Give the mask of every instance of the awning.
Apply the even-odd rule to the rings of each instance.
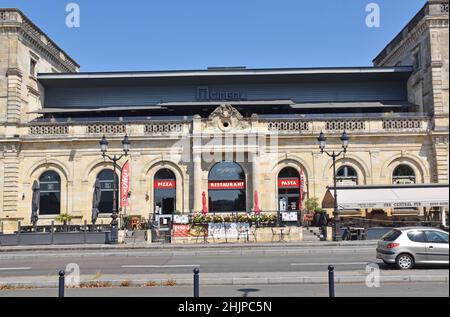
[[[337,194],[338,209],[342,210],[357,209],[375,209],[398,208],[423,208],[440,207],[449,208],[449,185],[433,184],[426,185],[400,185],[378,186],[358,186],[338,187]],[[334,202],[334,189],[329,187],[322,204],[324,208],[333,208]]]

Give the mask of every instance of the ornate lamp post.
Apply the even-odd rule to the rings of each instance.
[[[332,153],[325,151],[326,143],[327,139],[322,131],[318,139],[320,146],[321,152],[326,154],[333,159],[333,169],[334,191],[334,214],[333,212],[334,217],[333,238],[334,241],[340,241],[342,237],[341,236],[341,224],[340,213],[338,209],[337,196],[337,189],[336,166],[336,159],[340,156],[346,153],[348,148],[349,142],[349,138],[346,132],[344,131],[341,137],[342,145],[343,150],[337,153],[334,150]]]
[[[113,198],[113,202],[111,228],[111,243],[115,245],[118,241],[118,224],[117,217],[118,219],[117,200],[117,190],[118,192],[117,183],[117,174],[116,176],[117,162],[124,157],[128,156],[128,152],[130,151],[130,144],[129,139],[127,134],[122,141],[123,149],[124,154],[119,156],[115,155],[111,157],[107,153],[109,143],[104,135],[100,142],[100,146],[103,158],[108,159],[113,162],[114,170]]]

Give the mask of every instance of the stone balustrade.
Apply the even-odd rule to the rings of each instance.
[[[94,123],[82,124],[67,122],[69,123],[40,123],[24,125],[20,127],[0,127],[0,136],[22,136],[26,138],[50,138],[71,137],[98,137],[104,135],[110,136],[114,135],[119,136],[127,134],[135,136],[175,137],[192,133],[192,122],[173,122],[137,123],[130,122],[108,123]],[[314,135],[323,131],[328,134],[340,134],[344,130],[350,133],[359,134],[371,134],[408,133],[425,133],[429,131],[431,122],[428,118],[420,117],[415,118],[384,118],[362,119],[304,120],[262,120],[254,125],[254,130],[263,133],[278,133],[282,135]]]

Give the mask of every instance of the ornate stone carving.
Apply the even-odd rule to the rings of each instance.
[[[448,145],[449,143],[449,139],[448,135],[446,136],[438,136],[434,137],[434,143],[437,145]]]
[[[240,114],[238,110],[233,107],[229,104],[221,104],[209,117],[209,122],[208,127],[218,129],[224,132],[227,132],[233,130],[238,129],[242,130],[250,128],[249,122]]]

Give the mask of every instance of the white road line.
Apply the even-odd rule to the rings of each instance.
[[[292,263],[289,265],[294,266],[312,266],[327,265],[327,266],[331,264],[335,266],[346,265],[366,265],[371,262],[345,262],[341,263]]]
[[[31,267],[18,267],[16,268],[0,268],[0,271],[14,271],[27,270],[31,270]]]
[[[123,265],[122,268],[187,268],[200,267],[200,265]]]

